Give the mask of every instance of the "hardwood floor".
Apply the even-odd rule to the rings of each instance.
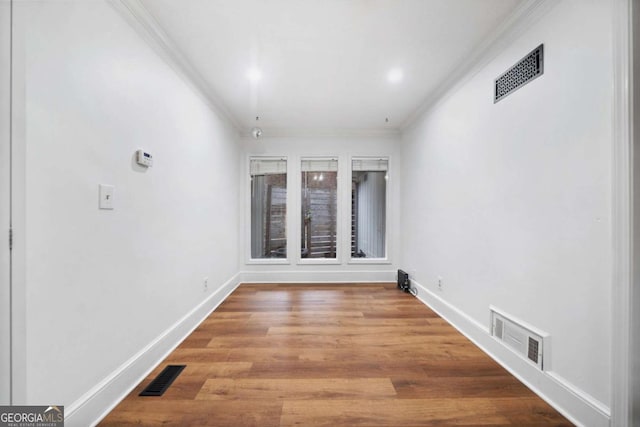
[[[569,422],[418,300],[397,290],[394,284],[352,285],[242,285],[216,310],[144,381],[101,422],[100,426],[341,426],[446,426],[451,425],[480,426],[572,426]],[[162,397],[138,397],[139,392],[168,364],[186,364],[185,369]]]

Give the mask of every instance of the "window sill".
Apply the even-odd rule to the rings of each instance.
[[[342,263],[336,258],[336,259],[330,258],[332,259],[326,258],[306,258],[302,259],[299,259],[297,262],[298,265],[338,265]]]
[[[351,258],[348,262],[348,264],[358,265],[359,264],[371,264],[388,265],[393,263],[387,258]]]
[[[250,259],[246,261],[245,262],[246,265],[287,265],[291,264],[289,260],[288,259],[278,258],[266,258],[262,259]]]

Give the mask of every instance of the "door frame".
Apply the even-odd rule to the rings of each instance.
[[[629,92],[631,97],[630,110],[630,141],[632,156],[631,184],[632,188],[631,223],[633,240],[631,247],[631,277],[629,285],[630,303],[630,325],[629,330],[630,342],[628,350],[630,367],[629,403],[629,425],[640,425],[640,252],[637,248],[640,248],[640,82],[635,79],[640,71],[640,4],[636,1],[631,0],[630,27],[630,43]]]
[[[0,2],[0,380],[0,404],[6,405],[11,404],[12,377],[11,314],[11,253],[9,245],[9,235],[11,227],[11,102],[12,94],[11,79],[12,15],[13,1],[5,2]]]
[[[6,2],[0,2],[0,146],[0,379],[0,404],[7,405],[11,403],[12,378],[11,371],[11,251],[9,247],[9,231],[11,227],[11,99],[11,61],[13,0]]]
[[[1,32],[8,31],[8,42],[0,42],[0,93],[9,95],[0,102],[0,368],[0,404],[23,405],[27,404],[26,371],[27,362],[26,303],[26,266],[25,231],[26,212],[25,205],[26,172],[25,95],[25,14],[21,2],[12,0],[4,1],[0,0],[0,19],[4,25],[0,25]],[[9,230],[12,230],[12,249],[9,251]],[[8,18],[5,13],[8,6],[9,10]]]
[[[634,105],[640,108],[640,94],[634,83],[634,69],[640,69],[640,54],[634,55],[634,51],[640,51],[639,27],[633,25],[640,21],[640,12],[634,0],[615,0],[613,18],[613,81],[614,85],[612,126],[613,132],[612,207],[612,259],[613,274],[612,278],[611,385],[611,426],[624,427],[635,425],[640,415],[638,404],[640,394],[638,352],[640,348],[640,324],[637,318],[640,314],[640,289],[637,284],[640,279],[640,265],[633,247],[640,247],[640,228],[634,225],[640,223],[640,149],[634,151],[640,132],[634,132],[635,122],[640,123],[634,112]]]

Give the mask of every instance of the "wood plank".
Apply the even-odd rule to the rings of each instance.
[[[325,336],[279,336],[257,337],[234,337],[219,336],[212,338],[207,347],[218,348],[233,348],[244,347],[265,348],[289,346],[294,347],[313,347],[334,346],[338,345],[339,339],[335,337]]]
[[[246,426],[264,427],[279,426],[282,407],[282,401],[259,400],[253,401],[210,401],[188,400],[177,402],[167,401],[161,398],[157,400],[150,400],[130,402],[123,402],[116,411],[111,412],[99,425],[103,427],[122,427],[137,426],[152,427],[163,426],[182,427],[225,426],[233,427]]]
[[[371,426],[422,426],[485,425],[508,425],[509,421],[505,416],[497,413],[490,399],[393,399],[381,401],[373,400],[327,400],[314,400],[311,405],[305,401],[290,400],[284,401],[280,426]]]
[[[248,321],[248,324],[275,326],[319,325],[331,325],[348,324],[347,322],[354,322],[365,317],[361,311],[336,311],[333,313],[329,310],[323,311],[303,311],[293,312],[289,311],[279,312],[268,312],[254,313]],[[426,319],[420,319],[426,322]]]
[[[479,379],[482,377],[503,375],[507,372],[504,368],[484,354],[475,357],[463,359],[456,357],[448,357],[428,359],[420,362],[422,368],[428,377],[438,378],[467,377],[474,377]]]
[[[415,399],[434,398],[454,398],[485,397],[489,398],[500,397],[531,397],[531,391],[514,377],[506,374],[498,376],[486,376],[480,381],[473,377],[454,377],[418,378],[414,377],[394,378],[392,373],[392,382],[399,398],[411,398]]]
[[[368,337],[373,340],[381,341],[380,335],[403,336],[429,336],[438,335],[445,336],[451,341],[450,332],[449,327],[441,326],[435,326],[426,328],[424,324],[415,326],[399,323],[391,326],[381,324],[384,320],[377,319],[378,326],[372,327],[365,324],[356,325],[318,326],[311,325],[297,326],[273,326],[269,328],[266,335],[270,336],[285,335],[289,335],[293,336],[298,335],[337,336],[347,336]]]
[[[292,361],[288,362],[254,362],[248,376],[255,378],[275,379],[290,378],[296,379],[325,377],[330,378],[375,378],[380,376],[391,377],[396,373],[400,371],[409,376],[419,377],[424,376],[424,371],[420,365],[412,363],[408,364],[402,361],[392,361],[384,363],[361,361],[351,361],[328,364],[324,362]]]
[[[204,348],[196,348],[184,347],[181,345],[169,355],[163,363],[168,364],[184,364],[196,362],[212,362],[227,361],[228,359],[230,350],[227,348],[212,348],[208,347]]]
[[[251,347],[234,348],[229,351],[228,360],[231,361],[240,361],[261,362],[268,361],[270,362],[295,361],[299,359],[300,349],[284,346],[278,347],[261,348]]]
[[[262,325],[270,324],[273,327],[357,327],[367,328],[388,327],[407,327],[420,326],[425,327],[430,325],[429,320],[422,318],[399,319],[395,318],[364,318],[362,312],[358,312],[361,316],[327,317],[319,316],[315,317],[309,316],[301,316],[297,313],[291,313],[287,316],[270,316],[267,313],[265,316],[252,318],[249,320],[249,324]]]
[[[547,425],[572,426],[564,417],[535,395],[532,394],[526,397],[512,398],[501,397],[492,399],[492,403],[498,412],[499,410],[509,421],[512,425],[523,426],[531,426],[548,424]]]
[[[396,393],[391,381],[387,378],[359,378],[355,379],[333,378],[277,379],[221,379],[208,379],[196,397],[199,400],[225,400],[248,399],[296,400],[333,399],[353,398],[355,397],[374,398],[394,397]]]
[[[356,360],[360,362],[375,362],[379,363],[393,361],[419,366],[422,371],[436,369],[441,367],[434,368],[432,362],[441,360],[462,362],[466,360],[470,360],[475,363],[478,359],[484,356],[475,349],[469,349],[467,345],[453,346],[450,340],[437,341],[430,339],[417,344],[388,346],[378,346],[369,344],[356,348],[345,346],[337,346],[333,348],[317,348],[313,347],[299,348],[298,353],[299,359],[303,361],[327,362],[334,363],[340,362],[347,363]]]

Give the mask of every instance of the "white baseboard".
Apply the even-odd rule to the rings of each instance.
[[[541,371],[501,344],[490,335],[488,325],[483,325],[420,284],[412,280],[412,284],[418,291],[417,298],[447,321],[508,371],[573,423],[579,426],[592,427],[609,427],[611,418],[610,411],[608,407],[552,371]]]
[[[309,271],[306,270],[302,271],[244,271],[240,273],[241,283],[368,283],[395,282],[397,272],[394,270],[383,271],[377,270],[329,271]]]
[[[208,298],[159,336],[152,342],[123,364],[106,378],[65,409],[65,425],[69,427],[79,427],[94,426],[103,418],[123,399],[168,355],[239,285],[239,274],[236,274],[219,288]]]

